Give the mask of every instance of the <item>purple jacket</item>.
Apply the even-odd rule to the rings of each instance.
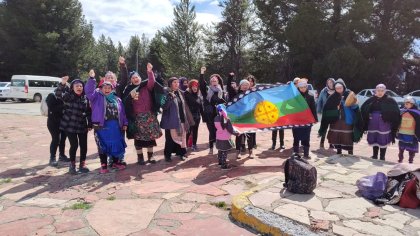
[[[93,78],[89,78],[86,84],[85,89],[85,93],[90,102],[92,111],[92,121],[93,125],[97,124],[101,127],[104,127],[106,108],[106,99],[103,94],[100,93],[96,88],[96,80]],[[125,112],[124,107],[120,98],[117,98],[118,102],[118,107],[119,121],[120,127],[124,126],[128,126],[128,121]]]

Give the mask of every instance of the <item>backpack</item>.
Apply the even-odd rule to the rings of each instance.
[[[381,172],[377,172],[377,174],[370,176],[363,177],[358,180],[357,180],[356,184],[359,190],[359,191],[363,197],[370,200],[374,200],[382,196],[383,195],[386,188],[388,178],[385,174]]]
[[[292,155],[285,163],[284,171],[285,175],[285,181],[284,186],[289,191],[293,193],[303,194],[307,194],[311,193],[315,188],[317,184],[317,172],[316,168],[303,159],[298,155]]]
[[[40,111],[42,116],[48,116],[49,112],[48,111],[48,107],[47,100],[50,95],[50,93],[47,97],[43,98],[42,98],[40,107]]]

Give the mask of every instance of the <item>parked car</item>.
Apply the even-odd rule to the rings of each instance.
[[[411,92],[404,96],[405,97],[409,96],[413,97],[416,101],[418,108],[420,105],[420,90],[416,90],[416,91]]]
[[[357,95],[357,97],[359,106],[362,106],[365,101],[367,100],[375,94],[375,89],[367,89],[360,91]],[[394,92],[390,90],[386,90],[386,92],[385,94],[393,98],[397,103],[400,106],[404,104],[404,98],[400,96]]]
[[[9,97],[10,99],[10,87],[11,83],[9,82],[0,82],[0,101],[3,102],[7,100]]]
[[[48,94],[53,92],[60,82],[62,78],[46,76],[22,75],[13,75],[11,79],[11,93],[10,95],[13,99],[21,101],[32,100],[36,102],[41,102],[42,98],[47,96]]]

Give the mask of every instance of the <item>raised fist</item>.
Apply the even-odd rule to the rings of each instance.
[[[94,78],[95,77],[95,73],[93,69],[92,68],[89,72],[89,76],[90,78]]]
[[[125,64],[125,58],[121,56],[119,58],[119,63],[121,64]]]
[[[201,67],[201,74],[204,74],[206,71],[206,67],[202,66],[204,67]]]
[[[229,75],[234,76],[235,75],[234,72],[230,72],[232,73],[229,73]]]
[[[62,84],[66,84],[69,79],[69,76],[64,76],[61,78],[61,82]]]
[[[154,66],[150,63],[148,63],[147,66],[147,71],[150,72],[152,71],[153,67]]]

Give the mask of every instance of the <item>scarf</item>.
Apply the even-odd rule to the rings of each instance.
[[[218,86],[209,86],[208,93],[207,91],[207,96],[206,98],[208,102],[211,102],[211,99],[215,93],[219,93],[217,94],[220,100],[221,98],[222,100],[223,95],[223,91],[220,85],[216,85]]]
[[[103,94],[102,91],[100,93],[104,96],[107,102],[107,103],[116,104],[118,103],[117,96],[116,96],[114,91],[113,91],[108,95]]]

